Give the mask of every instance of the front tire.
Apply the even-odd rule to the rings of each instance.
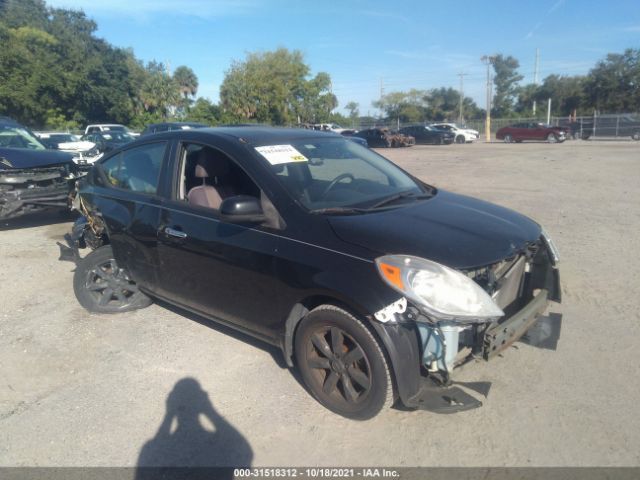
[[[458,144],[464,144],[466,141],[465,137],[463,135],[459,135],[455,138],[455,142]]]
[[[393,402],[393,386],[387,361],[379,344],[367,327],[358,319],[340,308],[330,305],[323,305],[314,309],[301,321],[295,336],[295,353],[297,364],[303,379],[309,391],[323,406],[340,415],[354,420],[366,420],[375,416],[383,409],[391,406]]]
[[[558,137],[553,133],[549,133],[546,139],[548,143],[557,143],[558,141]]]
[[[635,131],[632,136],[632,139],[635,141],[640,141],[640,131]]]
[[[90,253],[80,261],[74,274],[73,284],[74,292],[79,303],[87,310],[94,313],[119,313],[146,307],[151,304],[151,299],[139,290],[136,285],[128,276],[126,272],[117,265],[110,245],[105,245]]]

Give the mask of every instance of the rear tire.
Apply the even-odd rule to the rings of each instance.
[[[330,410],[344,417],[357,420],[367,420],[378,414],[382,409],[390,407],[394,400],[392,380],[386,357],[376,339],[365,325],[351,314],[333,305],[323,305],[313,309],[300,323],[295,334],[295,355],[298,368],[308,389],[318,402]]]
[[[503,139],[505,143],[512,143],[513,141],[513,139],[511,135],[510,134],[506,134]]]
[[[139,290],[123,269],[119,268],[116,262],[110,245],[104,245],[90,253],[80,261],[75,271],[73,282],[74,292],[79,303],[87,310],[94,313],[117,313],[129,311],[146,307],[152,303],[151,299]]]

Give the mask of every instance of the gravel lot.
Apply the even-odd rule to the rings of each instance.
[[[560,248],[564,304],[552,309],[565,315],[559,349],[553,352],[519,344],[499,358],[466,366],[459,379],[492,381],[490,396],[482,408],[449,416],[392,409],[365,423],[348,421],[326,411],[308,395],[274,349],[206,321],[157,305],[132,313],[110,316],[90,315],[77,304],[72,289],[72,264],[58,261],[58,242],[71,224],[56,213],[2,223],[0,237],[0,465],[77,466],[131,466],[149,462],[270,465],[397,466],[640,466],[640,348],[639,251],[640,211],[640,142],[566,142],[562,144],[484,144],[416,147],[382,152],[409,171],[438,187],[483,198],[523,212],[545,226]],[[206,393],[199,393],[189,378],[195,379]]]

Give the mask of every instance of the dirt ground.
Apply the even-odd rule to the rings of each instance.
[[[519,344],[497,359],[465,366],[458,378],[494,383],[483,408],[452,415],[392,409],[367,422],[346,421],[324,409],[307,394],[291,371],[284,367],[279,351],[203,320],[157,305],[138,312],[110,316],[90,315],[77,304],[72,289],[72,263],[59,262],[57,242],[69,230],[70,222],[54,213],[2,224],[0,231],[0,466],[134,466],[139,463],[366,466],[640,466],[640,312],[640,236],[640,142],[568,141],[563,144],[479,144],[385,150],[385,155],[430,184],[495,202],[525,213],[544,225],[560,249],[564,303],[552,309],[565,315],[558,351],[553,352]]]

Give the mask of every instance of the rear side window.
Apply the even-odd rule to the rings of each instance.
[[[160,172],[166,147],[166,141],[138,146],[124,151],[102,163],[101,166],[109,185],[114,187],[147,194],[157,194]]]

